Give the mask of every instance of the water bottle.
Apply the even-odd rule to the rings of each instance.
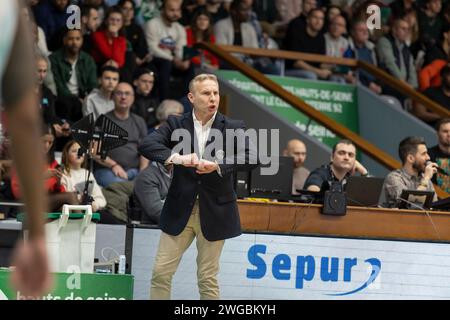
[[[119,257],[119,261],[118,274],[125,274],[126,264],[126,256],[124,255],[120,255]]]

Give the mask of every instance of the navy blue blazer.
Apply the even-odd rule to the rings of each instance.
[[[218,149],[210,153],[212,157],[204,156],[204,159],[212,161],[223,158],[223,164],[219,164],[222,177],[215,171],[211,173],[200,175],[195,172],[196,168],[190,168],[179,165],[174,165],[173,178],[161,214],[160,227],[163,231],[171,235],[178,235],[184,230],[189,218],[198,195],[201,227],[204,237],[210,241],[222,240],[240,235],[241,231],[240,221],[234,186],[234,173],[238,170],[251,170],[259,165],[248,159],[255,159],[256,154],[255,143],[250,143],[247,138],[245,145],[239,144],[235,147],[232,155],[226,152],[226,129],[245,129],[245,123],[240,120],[233,120],[217,112],[216,116],[211,128],[218,130],[222,133],[221,137],[223,149]],[[170,116],[165,124],[145,138],[139,147],[139,153],[150,160],[163,163],[173,154],[172,150],[180,141],[171,141],[172,132],[177,129],[186,129],[191,138],[191,147],[177,153],[182,154],[192,153],[199,148],[194,146],[194,138],[195,131],[191,112],[178,116]],[[216,138],[211,132],[206,144],[206,149]],[[237,155],[241,155],[242,159],[237,165]]]

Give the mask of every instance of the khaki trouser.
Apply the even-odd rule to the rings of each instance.
[[[162,232],[160,239],[159,246],[153,269],[152,281],[150,293],[150,298],[155,300],[170,299],[171,284],[173,276],[176,271],[182,256],[195,238],[198,253],[197,258],[197,276],[200,299],[220,299],[217,277],[219,270],[219,261],[222,249],[224,244],[224,240],[214,241],[209,241],[205,239],[201,231],[198,201],[194,206],[193,211],[185,228],[178,236],[172,236]]]

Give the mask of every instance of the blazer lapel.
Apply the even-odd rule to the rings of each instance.
[[[189,131],[191,139],[191,152],[195,152],[200,157],[199,153],[198,140],[195,134],[193,119],[192,112],[190,112],[185,114],[183,120],[182,119],[183,128],[187,129]],[[194,141],[197,142],[194,148]]]
[[[215,119],[211,127],[211,129],[220,130],[218,131],[222,132],[223,139],[222,140],[224,143],[225,139],[224,140],[225,133],[222,131],[224,130],[225,122],[225,118],[221,113],[217,112]],[[211,136],[212,131],[210,131],[205,147],[205,148],[213,141],[212,138],[212,134]],[[212,156],[215,157],[215,152],[218,150],[213,150],[213,152]]]

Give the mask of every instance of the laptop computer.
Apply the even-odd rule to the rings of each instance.
[[[347,183],[345,187],[346,194],[347,198],[347,205],[354,206],[374,207],[378,205],[384,181],[384,178],[370,177],[352,176],[347,179]]]
[[[274,199],[281,200],[288,200],[291,198],[293,175],[293,158],[280,156],[277,160],[279,161],[278,165],[279,165],[278,171],[273,175],[261,175],[261,167],[270,167],[271,164],[261,166],[251,171],[250,176],[250,182],[249,197]]]

